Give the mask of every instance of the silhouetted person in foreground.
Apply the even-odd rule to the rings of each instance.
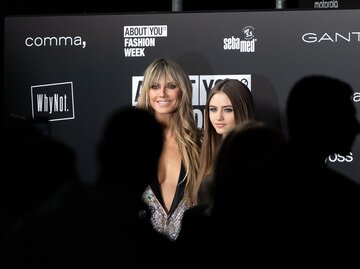
[[[166,254],[171,248],[171,241],[153,228],[150,221],[151,213],[142,199],[142,194],[157,171],[158,164],[163,145],[163,131],[153,115],[146,111],[138,108],[129,107],[115,111],[107,122],[97,148],[99,166],[94,199],[90,202],[94,218],[93,237],[86,245],[87,252],[83,252],[82,264],[87,264],[87,268],[99,268],[105,265],[106,268],[127,268],[147,265],[150,259],[158,255],[159,249],[163,249],[164,260],[166,260]]]
[[[79,180],[76,168],[76,156],[73,150],[61,142],[53,138],[51,134],[51,125],[47,118],[33,119],[26,119],[12,116],[9,120],[9,128],[1,139],[2,147],[1,151],[2,157],[2,175],[0,185],[0,239],[25,215],[48,200],[57,191],[68,184],[71,184]]]
[[[352,99],[353,92],[351,86],[339,79],[318,75],[304,77],[296,82],[289,95],[287,102],[287,116],[293,161],[294,166],[292,172],[294,188],[291,194],[294,204],[292,215],[306,221],[311,220],[311,223],[322,222],[330,218],[349,217],[355,217],[360,209],[360,186],[354,181],[327,166],[326,159],[331,154],[340,154],[344,156],[350,153],[356,136],[360,130],[360,126],[356,116],[356,111]],[[325,224],[331,226],[331,221]]]
[[[283,188],[282,184],[287,180],[287,173],[285,164],[287,140],[282,132],[274,127],[258,121],[247,121],[236,126],[224,139],[215,160],[212,188],[209,196],[213,197],[211,208],[204,208],[203,205],[190,209],[185,213],[183,221],[183,228],[176,245],[183,251],[195,254],[190,258],[200,265],[208,265],[221,263],[224,265],[239,264],[246,261],[256,261],[249,257],[254,254],[262,256],[268,251],[267,239],[265,236],[273,234],[272,220],[283,214],[281,205],[283,201],[279,201],[278,195],[282,193]]]
[[[171,242],[153,229],[149,219],[150,215],[146,206],[142,201],[141,196],[150,179],[157,171],[157,165],[163,143],[162,131],[160,125],[148,112],[131,107],[115,110],[106,123],[97,147],[98,169],[97,180],[95,185],[75,194],[66,197],[64,202],[50,210],[45,207],[31,216],[3,242],[2,247],[10,258],[6,259],[10,264],[7,268],[128,268],[147,264],[151,257],[157,256],[158,250],[163,248],[165,255],[171,248]]]

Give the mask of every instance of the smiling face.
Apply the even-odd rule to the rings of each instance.
[[[224,136],[230,132],[235,126],[235,116],[234,112],[233,107],[230,100],[226,94],[222,92],[220,92],[213,95],[209,103],[209,118],[213,126],[218,134],[222,134]]]
[[[154,109],[155,115],[159,116],[163,114],[172,114],[177,108],[180,101],[181,91],[178,85],[175,81],[169,79],[162,78],[158,82],[154,83],[150,86],[149,92],[150,106]]]

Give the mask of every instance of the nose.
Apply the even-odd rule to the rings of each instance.
[[[223,120],[223,114],[221,110],[218,110],[216,114],[216,119],[219,120]]]
[[[167,89],[166,85],[162,86],[161,85],[160,94],[162,96],[167,96]]]
[[[360,132],[360,124],[358,120],[356,118],[355,120],[355,126],[356,134],[359,134]]]

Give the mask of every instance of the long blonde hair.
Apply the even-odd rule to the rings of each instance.
[[[154,111],[150,103],[149,90],[153,84],[158,82],[162,78],[168,78],[174,80],[178,85],[181,91],[181,95],[180,102],[178,102],[176,110],[173,114],[173,119],[175,123],[173,126],[176,136],[176,140],[183,163],[185,167],[187,179],[186,183],[184,196],[186,201],[190,205],[196,204],[197,198],[197,194],[200,183],[197,182],[197,176],[199,168],[200,140],[200,133],[196,125],[193,113],[192,102],[192,85],[189,77],[181,65],[174,60],[166,58],[160,58],[153,61],[145,70],[140,94],[138,100],[137,107],[141,108],[154,113]]]

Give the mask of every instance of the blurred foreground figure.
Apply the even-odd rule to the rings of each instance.
[[[289,95],[287,103],[287,116],[293,162],[293,179],[295,184],[293,200],[296,206],[294,214],[313,220],[323,220],[323,217],[353,217],[360,208],[360,186],[354,181],[327,166],[327,158],[332,154],[349,155],[356,136],[360,130],[360,126],[356,116],[356,111],[352,99],[353,92],[351,87],[346,83],[337,79],[325,76],[314,75],[300,79],[293,87]]]
[[[171,241],[154,230],[150,222],[150,213],[142,200],[141,196],[152,177],[157,171],[157,166],[163,143],[162,130],[158,123],[152,115],[143,110],[130,107],[116,110],[110,117],[106,123],[97,148],[98,167],[97,180],[94,186],[82,187],[65,191],[55,200],[50,201],[42,207],[25,217],[22,221],[1,243],[2,254],[7,255],[0,262],[4,264],[3,268],[129,268],[147,264],[150,258],[155,256],[159,248],[164,248],[165,254],[171,250]]]
[[[267,239],[271,236],[279,236],[275,231],[272,220],[276,220],[283,215],[283,204],[287,202],[281,200],[283,191],[287,181],[287,171],[285,163],[287,159],[287,140],[281,131],[260,121],[251,120],[237,125],[225,138],[219,149],[214,165],[213,182],[208,194],[213,200],[209,207],[205,204],[201,204],[185,212],[183,222],[183,229],[180,235],[176,246],[180,248],[179,252],[187,250],[193,261],[199,265],[209,265],[220,262],[224,265],[230,265],[235,263],[252,261],[254,253],[261,255],[268,254],[270,245],[273,241]]]

